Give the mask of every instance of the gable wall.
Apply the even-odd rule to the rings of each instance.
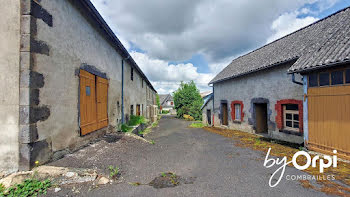
[[[287,74],[287,69],[292,65],[290,63],[274,68],[265,70],[237,78],[214,84],[214,94],[215,117],[214,122],[215,126],[221,126],[220,113],[220,101],[227,101],[229,110],[228,112],[229,116],[229,128],[255,133],[253,125],[255,120],[253,116],[253,101],[264,100],[269,102],[268,106],[269,126],[269,134],[275,138],[287,140],[294,142],[302,142],[303,140],[302,136],[288,135],[278,131],[276,123],[276,115],[277,113],[275,107],[277,101],[288,99],[302,100],[303,96],[303,87],[292,82],[291,76]],[[244,106],[243,112],[244,116],[242,123],[233,123],[231,115],[231,101],[242,101]],[[297,76],[296,80],[301,82],[301,76]]]

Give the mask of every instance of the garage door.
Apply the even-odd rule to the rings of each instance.
[[[80,125],[81,135],[85,135],[92,132],[105,127],[108,126],[107,104],[108,90],[108,80],[101,78],[81,69],[80,71]]]
[[[308,147],[312,150],[318,151],[327,154],[333,154],[332,151],[337,149],[338,157],[342,157],[346,159],[350,159],[350,90],[350,86],[346,85],[344,86],[323,87],[311,88],[308,89],[308,110],[309,138]]]

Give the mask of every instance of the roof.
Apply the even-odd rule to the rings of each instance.
[[[209,94],[207,99],[205,100],[203,106],[202,104],[201,111],[210,101],[211,100],[213,99],[213,93]]]
[[[201,97],[203,98],[211,94],[213,92],[211,91],[208,91],[200,93]]]
[[[211,84],[234,78],[265,69],[281,65],[288,62],[297,60],[288,72],[300,72],[308,68],[315,67],[319,64],[322,65],[332,62],[348,60],[349,58],[349,34],[350,12],[350,7],[347,7],[331,15],[303,28],[263,46],[253,51],[235,59],[214,78],[208,83]]]
[[[160,101],[161,106],[167,106],[165,105],[167,101],[171,100],[172,102],[173,99],[171,95],[172,94],[162,94],[164,95],[159,95]]]
[[[76,1],[70,0],[72,3],[82,9],[83,12],[89,16],[89,19],[92,19],[96,28],[100,29],[103,34],[111,41],[114,48],[118,51],[119,51],[123,58],[130,63],[132,67],[133,67],[139,72],[141,76],[151,88],[152,90],[156,91],[151,83],[143,72],[139,67],[132,57],[130,55],[123,45],[102,17],[91,2],[90,0],[80,0]]]

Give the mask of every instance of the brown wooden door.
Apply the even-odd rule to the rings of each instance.
[[[97,120],[98,124],[97,129],[100,129],[108,126],[108,113],[107,109],[108,103],[108,80],[103,78],[97,77],[96,76],[97,80],[97,92]]]
[[[96,109],[96,103],[95,82],[95,76],[83,70],[80,70],[80,120],[81,134],[84,135],[96,130],[97,130]]]
[[[224,125],[228,125],[228,110],[227,103],[222,103],[222,124]]]
[[[140,110],[140,105],[138,105],[140,104],[136,105],[136,116],[140,116],[141,115]]]
[[[342,157],[346,159],[350,159],[350,86],[336,86],[332,87],[308,88],[308,125],[309,131],[308,138],[308,147],[309,149],[333,155],[333,150],[337,150],[338,154],[338,157]]]
[[[256,132],[259,133],[266,133],[268,132],[267,119],[267,104],[255,104],[255,108],[256,118],[255,116],[256,124]]]

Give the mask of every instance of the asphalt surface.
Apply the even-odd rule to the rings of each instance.
[[[236,147],[233,139],[228,138],[200,129],[188,128],[189,122],[173,118],[169,116],[163,116],[158,127],[145,137],[155,141],[154,145],[131,138],[112,138],[112,140],[102,140],[50,164],[55,166],[89,168],[93,168],[102,173],[108,173],[107,167],[111,165],[120,167],[121,171],[120,183],[113,183],[95,188],[90,184],[74,185],[63,187],[61,191],[56,193],[50,190],[48,196],[158,196],[197,196],[204,197],[211,196],[216,197],[225,196],[326,196],[325,194],[311,189],[304,188],[299,181],[286,180],[285,175],[300,175],[304,173],[287,166],[285,174],[278,186],[270,189],[268,182],[271,175],[276,169],[268,169],[263,166],[265,155],[266,154],[246,148]],[[147,184],[163,172],[171,172],[183,178],[191,178],[192,182],[188,184],[180,184],[176,187],[157,189]],[[129,183],[140,183],[145,185],[136,186]]]

